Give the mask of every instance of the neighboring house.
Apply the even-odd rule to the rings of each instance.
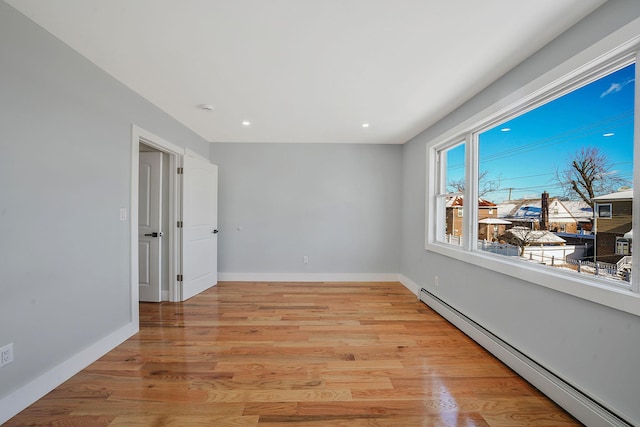
[[[591,223],[592,211],[588,204],[582,201],[561,201],[558,197],[549,198],[549,217],[548,231],[572,234],[577,234],[591,230]],[[514,201],[508,201],[498,205],[499,214],[499,218],[510,221],[516,226],[521,226],[533,229],[540,229],[540,222],[542,209],[541,204],[541,199],[525,199]]]
[[[517,226],[507,230],[504,234],[506,240],[522,246],[539,245],[563,245],[567,242],[552,232],[544,230],[534,230],[524,227]]]
[[[504,230],[504,225],[500,224],[483,223],[481,221],[489,219],[498,219],[498,210],[496,204],[485,199],[479,198],[479,207],[478,218],[479,222],[478,239],[483,240],[491,240],[496,233],[501,234]],[[448,198],[446,205],[446,234],[455,237],[461,237],[463,232],[462,228],[464,213],[464,208],[463,197],[457,196]],[[494,230],[497,225],[498,229]]]
[[[592,228],[593,210],[590,205],[582,200],[571,200],[567,201],[560,201],[561,204],[576,221],[577,226],[576,226],[578,234],[591,234]],[[571,233],[567,229],[566,233]],[[551,216],[549,221],[551,222]],[[552,213],[550,212],[550,217]]]
[[[596,214],[594,227],[596,235],[596,239],[595,254],[596,260],[609,263],[616,263],[625,256],[631,255],[632,249],[632,219],[633,189],[620,191],[594,198],[594,205]]]
[[[524,256],[525,248],[531,246],[539,246],[542,253],[544,246],[552,246],[565,245],[566,241],[552,232],[545,230],[533,230],[527,227],[515,226],[505,231],[505,232],[500,239],[505,241],[520,248],[520,256]],[[561,258],[564,259],[566,255]]]

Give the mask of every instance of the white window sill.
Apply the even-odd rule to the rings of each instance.
[[[623,285],[617,285],[618,281],[602,278],[596,279],[581,273],[547,267],[517,259],[512,259],[498,255],[476,251],[468,252],[462,248],[444,243],[428,243],[425,248],[430,251],[490,270],[583,299],[615,309],[640,316],[640,294],[633,292]]]

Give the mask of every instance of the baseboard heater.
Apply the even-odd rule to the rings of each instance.
[[[605,426],[630,427],[634,425],[623,418],[532,359],[497,336],[438,297],[423,288],[420,292],[419,299],[487,350],[587,426]]]

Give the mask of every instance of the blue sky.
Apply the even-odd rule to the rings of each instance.
[[[555,177],[556,170],[565,168],[573,154],[581,148],[594,146],[607,155],[612,167],[610,171],[627,180],[630,187],[633,174],[633,118],[635,65],[632,64],[568,94],[480,134],[480,171],[488,171],[486,180],[499,180],[501,189],[483,196],[495,202],[507,200],[511,190],[511,198],[538,197],[545,189],[552,196],[563,195]],[[463,172],[463,147],[448,151],[448,181],[458,179]]]

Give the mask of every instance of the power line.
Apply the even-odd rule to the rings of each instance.
[[[492,183],[520,180],[523,179],[535,178],[545,176],[551,176],[555,177],[557,173],[553,172],[548,172],[546,173],[536,174],[532,175],[520,176],[510,176],[506,178],[502,177],[484,181],[482,182],[487,184]],[[613,163],[609,166],[613,167],[631,164],[634,162],[616,162],[618,163]],[[622,178],[629,176],[630,173],[626,172],[622,174],[617,175]],[[632,178],[632,171],[631,176]]]
[[[581,138],[597,134],[604,131],[619,128],[625,125],[633,124],[633,111],[627,111],[615,116],[609,117],[597,122],[571,129],[561,133],[539,140],[535,140],[529,143],[501,151],[497,153],[480,157],[482,162],[490,162],[505,158],[511,157],[516,154],[519,154],[566,143]],[[450,169],[457,169],[464,166],[463,162],[450,165]],[[480,150],[482,147],[482,141],[480,141]]]
[[[610,117],[601,121],[569,130],[565,132],[509,149],[503,150],[494,154],[484,156],[480,155],[481,162],[489,162],[513,156],[513,155],[533,151],[552,146],[566,143],[579,138],[597,134],[603,131],[618,128],[624,125],[633,123],[633,110],[619,115]],[[611,124],[625,119],[625,121],[614,125]],[[480,141],[480,151],[482,148],[482,141]]]

